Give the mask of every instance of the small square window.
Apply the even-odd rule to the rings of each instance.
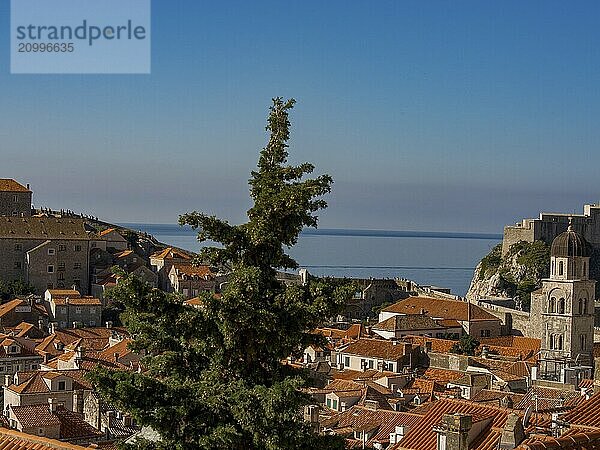
[[[17,195],[13,195],[13,202],[17,203],[18,201],[18,197]]]
[[[14,264],[14,269],[21,269],[22,267],[22,263],[19,261],[15,261]]]
[[[81,263],[77,262],[75,263],[74,264],[74,269],[77,270],[81,269],[82,265],[81,267]]]
[[[56,251],[54,248],[49,248],[48,251],[48,255],[53,256],[51,255],[55,255]]]
[[[22,244],[15,244],[15,248],[14,246],[15,251],[22,251],[23,249],[23,248]]]
[[[54,266],[52,265],[48,265],[47,268],[47,272],[50,273],[54,273]]]
[[[76,307],[75,311],[77,315],[78,314],[81,314],[82,312],[82,308],[80,307]]]
[[[75,244],[74,249],[77,252],[81,252],[82,250],[82,246],[80,245],[76,245]]]
[[[65,389],[66,391],[66,382],[64,381],[59,381],[58,384],[58,390],[64,391]]]
[[[66,251],[66,245],[60,244],[58,246],[58,251]]]

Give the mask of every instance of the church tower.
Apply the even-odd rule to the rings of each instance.
[[[562,360],[561,368],[585,365],[592,365],[593,357],[595,280],[589,280],[590,247],[583,237],[574,231],[570,224],[568,230],[555,238],[551,246],[550,269],[550,278],[542,280],[542,288],[531,294],[531,320],[535,333],[532,337],[541,338],[541,358],[548,360]]]

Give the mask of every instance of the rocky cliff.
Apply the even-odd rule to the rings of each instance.
[[[483,258],[476,268],[467,296],[471,300],[496,297],[515,298],[521,303],[523,309],[529,309],[530,293],[541,286],[541,280],[549,275],[549,246],[540,240],[530,243],[522,241],[511,246],[509,252],[502,257],[502,245],[500,244],[492,249],[488,255]]]

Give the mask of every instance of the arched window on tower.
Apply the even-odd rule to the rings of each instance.
[[[551,297],[548,306],[548,313],[555,313],[556,311],[556,299],[555,297]]]
[[[563,338],[562,334],[560,335],[558,335],[558,350],[562,350],[563,348]]]
[[[558,303],[558,314],[565,314],[565,299],[561,297]]]
[[[563,275],[564,269],[564,265],[563,261],[559,261],[558,268],[558,275],[561,276]]]
[[[583,300],[583,310],[582,314],[588,314],[588,300],[589,299],[585,298]]]
[[[583,299],[580,298],[579,301],[579,305],[578,312],[580,315],[584,314],[584,310]]]
[[[586,272],[587,266],[585,260],[583,263],[583,269],[582,278],[585,278],[586,276]]]
[[[555,274],[555,261],[552,261],[551,266],[551,275],[554,276]]]

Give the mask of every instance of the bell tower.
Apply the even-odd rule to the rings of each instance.
[[[581,235],[575,232],[570,224],[567,231],[557,236],[552,243],[550,258],[550,278],[542,280],[542,288],[533,293],[531,299],[531,318],[534,332],[533,337],[541,337],[541,359],[548,361],[554,360],[561,367],[552,369],[558,374],[567,367],[591,365],[593,361],[594,313],[595,281],[589,279],[590,246]]]

